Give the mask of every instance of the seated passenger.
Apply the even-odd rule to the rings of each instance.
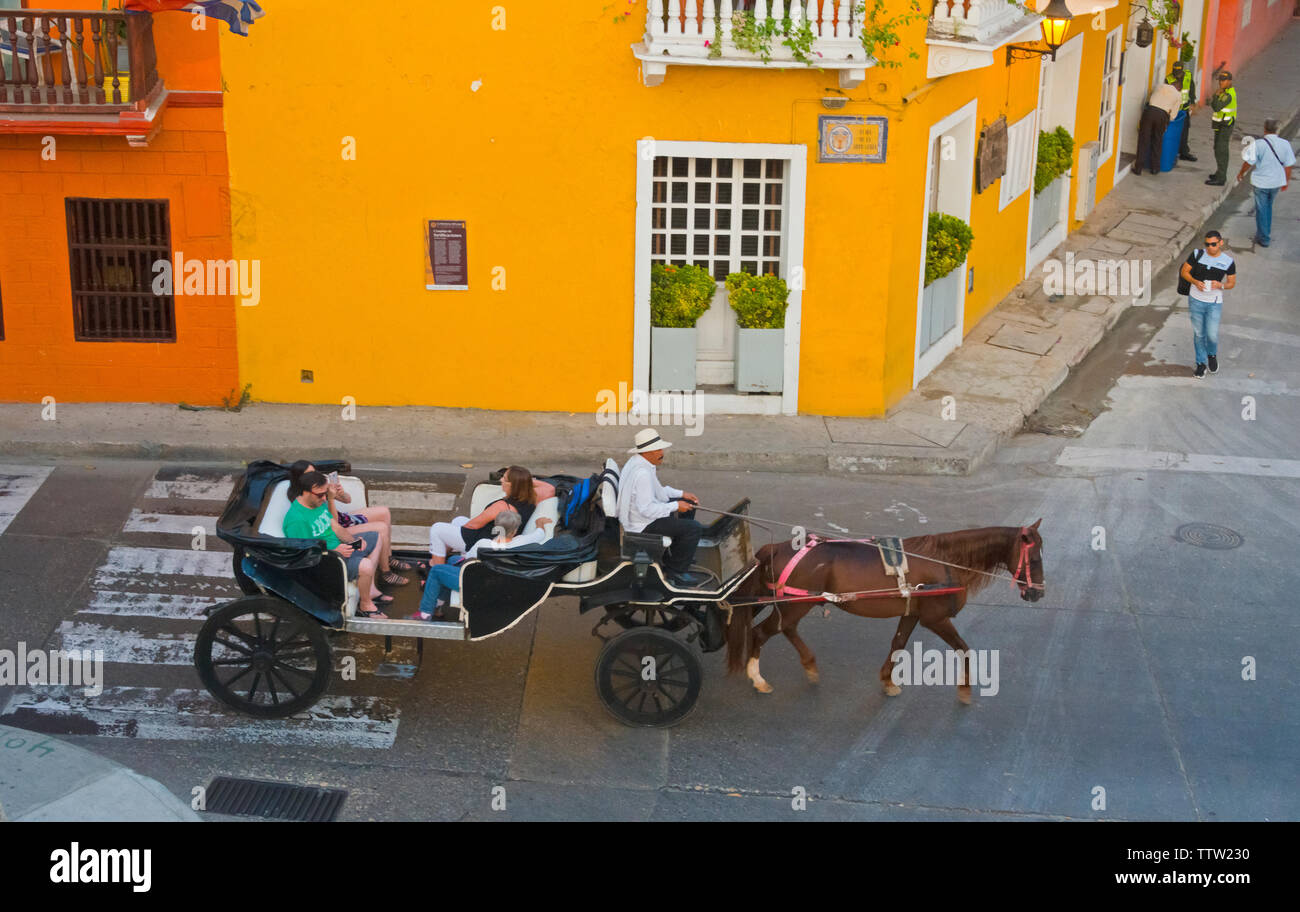
[[[502,510],[497,517],[492,528],[493,539],[478,539],[470,548],[464,558],[468,560],[477,557],[482,549],[508,549],[530,544],[541,544],[545,539],[545,526],[553,521],[548,517],[540,517],[533,532],[523,535],[516,535],[522,524],[522,514],[509,510]],[[432,566],[426,582],[419,611],[411,615],[411,619],[425,621],[442,618],[439,600],[443,590],[459,590],[460,561],[454,564],[444,563]]]
[[[535,480],[529,470],[520,466],[511,466],[502,478],[501,486],[505,496],[491,503],[476,517],[458,516],[451,521],[435,523],[430,530],[431,567],[445,563],[448,550],[466,554],[477,541],[489,537],[494,522],[501,513],[511,511],[521,515],[520,528],[526,525],[538,503],[556,495],[554,486],[546,482]]]
[[[618,498],[618,517],[624,531],[636,533],[644,532],[670,537],[673,545],[664,553],[663,564],[670,582],[683,588],[690,588],[702,581],[690,572],[703,527],[694,517],[694,507],[699,504],[695,495],[661,484],[657,477],[657,466],[663,462],[665,449],[673,445],[662,439],[656,430],[648,428],[637,433],[634,448],[628,451],[633,454],[624,466],[620,475]]]
[[[376,532],[380,533],[379,566],[380,571],[379,582],[391,586],[401,586],[410,583],[408,578],[400,576],[397,571],[407,572],[416,569],[414,565],[391,557],[392,539],[390,508],[378,506],[367,507],[365,514],[343,512],[337,508],[337,503],[349,504],[351,499],[340,483],[330,484],[329,506],[339,525],[345,531],[342,537],[345,543],[361,532]],[[304,472],[315,471],[315,466],[305,460],[299,460],[290,466],[290,487],[288,495],[292,501],[301,490],[299,480]]]
[[[365,618],[387,619],[376,606],[375,599],[391,602],[392,596],[383,596],[374,584],[376,565],[375,555],[379,545],[379,532],[364,531],[353,541],[361,543],[357,548],[340,540],[341,529],[328,508],[329,483],[326,476],[321,472],[309,471],[303,473],[299,478],[300,492],[291,504],[283,522],[284,535],[288,538],[324,540],[328,548],[344,559],[348,581],[357,580],[360,593],[360,603],[356,615]]]

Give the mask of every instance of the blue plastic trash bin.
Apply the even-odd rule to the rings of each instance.
[[[1172,170],[1177,162],[1183,131],[1187,125],[1188,119],[1187,112],[1180,110],[1176,117],[1171,120],[1163,136],[1160,159],[1160,172],[1166,172]]]

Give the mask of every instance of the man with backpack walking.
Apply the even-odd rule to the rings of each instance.
[[[1189,297],[1189,312],[1192,324],[1195,359],[1194,377],[1202,380],[1207,372],[1218,373],[1217,353],[1219,329],[1224,290],[1234,288],[1236,279],[1236,267],[1234,259],[1226,253],[1221,233],[1213,229],[1205,234],[1205,249],[1194,250],[1180,269],[1179,293],[1187,293]]]
[[[1261,247],[1269,247],[1273,203],[1278,192],[1286,190],[1289,185],[1291,167],[1296,164],[1296,157],[1290,143],[1277,135],[1278,121],[1270,118],[1264,125],[1264,136],[1255,140],[1243,149],[1243,163],[1236,179],[1239,183],[1250,171],[1256,210],[1256,234],[1254,240]]]

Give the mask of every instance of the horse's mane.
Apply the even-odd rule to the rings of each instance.
[[[988,574],[1003,568],[1010,569],[1007,564],[1008,551],[1007,530],[998,526],[939,534],[913,537],[904,540],[904,549],[910,553],[929,556],[958,566],[948,568],[957,582],[965,588],[968,595],[974,595],[994,581],[994,577]]]

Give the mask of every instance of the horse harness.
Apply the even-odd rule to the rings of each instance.
[[[875,536],[859,539],[830,539],[811,534],[804,544],[784,566],[776,583],[767,582],[768,588],[773,589],[775,600],[794,601],[812,600],[826,602],[842,603],[864,598],[903,598],[906,603],[904,617],[912,614],[914,598],[942,595],[954,595],[965,591],[963,586],[930,584],[911,585],[905,580],[908,569],[907,556],[903,549],[901,538],[896,536]],[[829,543],[853,543],[877,546],[885,574],[897,580],[896,589],[863,590],[845,593],[812,593],[805,589],[788,585],[788,580],[794,569],[816,546]],[[1027,552],[1022,550],[1021,562],[1027,566]],[[785,599],[787,593],[794,595],[797,599]]]

